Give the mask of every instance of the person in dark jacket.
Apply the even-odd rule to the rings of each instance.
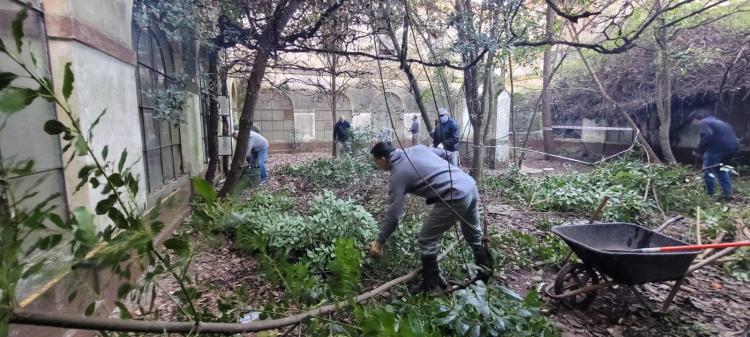
[[[454,152],[453,156],[454,160],[452,164],[457,165],[459,156],[458,147],[460,139],[459,129],[457,124],[448,113],[447,109],[443,108],[438,109],[439,120],[432,134],[434,148],[442,146],[443,149],[447,151]]]
[[[379,142],[372,148],[371,153],[377,166],[382,170],[390,171],[389,188],[389,204],[386,216],[376,240],[371,243],[370,252],[375,257],[383,254],[384,244],[395,230],[402,214],[405,195],[409,193],[426,199],[426,204],[434,204],[433,209],[424,221],[418,237],[418,243],[421,249],[422,269],[422,280],[421,289],[426,292],[433,292],[445,287],[445,281],[441,278],[438,262],[438,244],[443,233],[451,228],[458,220],[465,241],[469,244],[474,254],[476,264],[479,268],[477,277],[485,281],[492,275],[493,264],[490,253],[483,244],[483,236],[478,209],[479,195],[475,180],[457,166],[446,165],[453,153],[442,149],[430,148],[423,145],[417,145],[404,149],[397,149],[389,142]]]
[[[348,145],[349,131],[351,127],[350,123],[342,116],[340,116],[338,121],[334,125],[333,135],[334,141],[336,141],[339,148],[345,152],[348,152]]]
[[[722,191],[721,199],[726,200],[732,200],[732,188],[729,171],[723,167],[739,152],[739,141],[732,127],[727,123],[707,114],[706,110],[700,110],[691,114],[691,120],[692,124],[698,127],[700,138],[699,144],[694,151],[694,154],[703,156],[703,171],[707,195],[714,196],[715,190],[714,177],[718,178]]]

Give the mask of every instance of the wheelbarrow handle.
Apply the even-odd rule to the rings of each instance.
[[[741,241],[737,242],[721,243],[710,244],[692,245],[672,246],[660,247],[644,248],[629,250],[618,250],[616,251],[633,252],[675,252],[684,251],[699,250],[717,248],[737,247],[750,246],[750,241]]]

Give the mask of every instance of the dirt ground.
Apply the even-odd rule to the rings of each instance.
[[[544,313],[551,319],[565,337],[580,336],[614,337],[647,336],[728,336],[743,337],[750,336],[750,284],[737,281],[726,275],[720,267],[708,266],[686,278],[683,289],[678,294],[667,314],[655,313],[645,307],[627,287],[606,288],[601,290],[591,306],[584,311],[568,309],[553,299],[545,297]],[[225,293],[231,293],[242,287],[249,290],[247,298],[248,306],[258,308],[262,303],[284,295],[263,282],[262,274],[255,262],[227,247],[214,246],[199,254],[192,263],[192,272],[203,287]],[[533,234],[541,231],[533,225],[543,219],[555,224],[587,221],[565,214],[536,212],[506,203],[483,190],[481,198],[487,208],[487,214],[483,214],[490,222],[490,235],[515,230]],[[508,263],[496,281],[522,294],[532,287],[543,287],[554,282],[558,267],[522,268]],[[265,188],[287,191],[304,198],[319,192],[300,186],[293,179],[275,174],[279,167],[330,156],[323,153],[306,153],[302,154],[272,154],[268,160],[270,180]],[[384,174],[367,180],[367,185],[353,186],[338,192],[339,196],[352,198],[372,209],[384,209],[387,190]],[[530,159],[525,165],[539,174],[551,174],[573,170],[584,171],[588,168],[583,165]],[[665,284],[649,284],[637,287],[650,305],[657,307],[666,297],[671,287]],[[156,300],[160,318],[174,317],[175,309],[167,296],[162,295]],[[212,295],[199,298],[199,305],[211,309],[216,307],[219,299]],[[671,231],[679,233],[691,224],[690,219],[674,225]],[[174,292],[176,285],[162,283],[163,293]],[[372,213],[378,220],[382,214],[376,211]],[[739,203],[732,207],[745,207]]]

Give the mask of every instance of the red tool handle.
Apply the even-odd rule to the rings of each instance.
[[[659,247],[638,249],[638,251],[649,252],[675,252],[679,251],[700,250],[712,248],[722,248],[735,247],[750,246],[750,241],[739,241],[741,242],[717,243],[713,244],[691,245],[675,246]]]

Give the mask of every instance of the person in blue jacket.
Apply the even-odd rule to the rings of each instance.
[[[729,171],[721,167],[727,164],[739,152],[739,141],[733,129],[729,124],[714,117],[708,115],[708,111],[704,110],[699,110],[691,114],[691,123],[698,127],[700,138],[699,144],[694,151],[694,155],[703,155],[703,171],[707,195],[714,196],[715,190],[714,177],[717,177],[722,190],[721,200],[732,200],[732,188]]]
[[[458,147],[460,139],[459,128],[455,120],[451,118],[446,108],[440,108],[438,111],[439,119],[432,134],[434,148],[442,146],[445,151],[453,152],[452,157],[453,158],[452,165],[458,165],[458,160],[459,156]]]

